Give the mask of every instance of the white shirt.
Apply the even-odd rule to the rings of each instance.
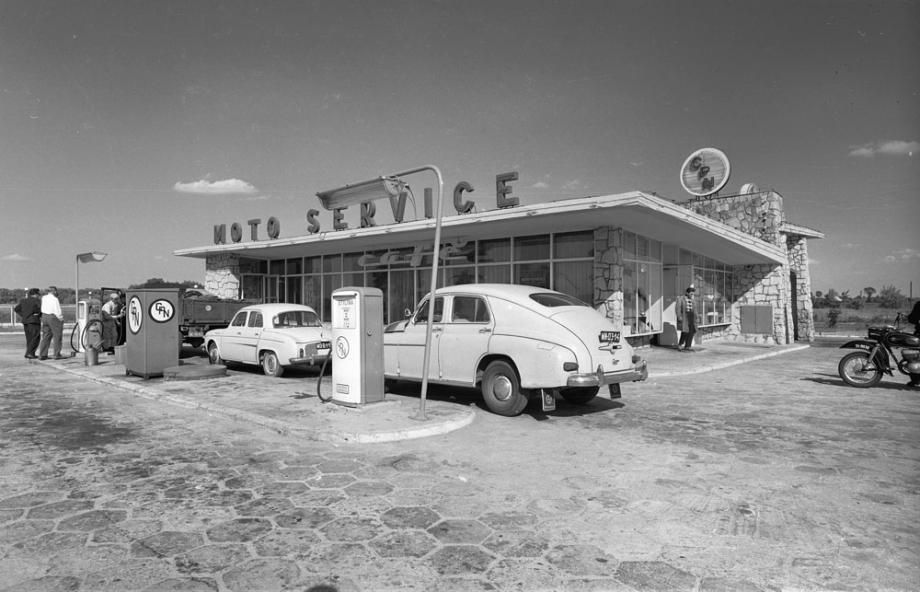
[[[41,310],[42,314],[50,314],[55,315],[58,319],[63,321],[63,315],[59,300],[53,293],[47,293],[42,297],[41,304]]]

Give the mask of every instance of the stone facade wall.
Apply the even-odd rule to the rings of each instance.
[[[788,266],[763,264],[735,266],[733,270],[735,296],[732,308],[732,323],[723,336],[727,339],[744,342],[771,345],[791,343],[793,339],[791,302],[790,295],[789,271]],[[772,333],[741,333],[741,307],[745,305],[772,305],[773,321]]]
[[[237,255],[229,254],[225,255],[209,255],[206,260],[205,283],[205,290],[221,298],[235,299],[239,297],[240,289],[240,282],[239,259]]]
[[[808,261],[807,240],[803,237],[796,235],[791,235],[786,238],[790,269],[796,276],[796,294],[798,330],[798,339],[806,341],[813,341],[815,336],[813,305],[811,297],[811,282]]]
[[[773,191],[720,198],[708,198],[696,199],[684,205],[689,209],[774,245],[784,245],[784,240],[781,236],[781,228],[785,220],[782,196]]]
[[[594,235],[594,299],[593,303],[596,309],[619,326],[623,324],[623,230],[619,228],[602,227],[595,230]]]

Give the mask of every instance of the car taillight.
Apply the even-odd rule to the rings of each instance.
[[[573,362],[567,362],[563,364],[563,370],[569,372],[578,370],[578,364]]]

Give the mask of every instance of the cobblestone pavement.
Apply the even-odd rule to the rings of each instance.
[[[598,399],[584,409],[563,405],[550,417],[533,411],[512,419],[478,411],[474,424],[443,436],[385,444],[361,445],[306,441],[197,411],[171,407],[22,360],[18,339],[0,341],[0,591],[223,591],[546,590],[575,591],[914,590],[920,588],[920,452],[920,395],[891,380],[868,392],[845,387],[835,374],[839,350],[818,347],[725,370],[628,385],[621,400]]]

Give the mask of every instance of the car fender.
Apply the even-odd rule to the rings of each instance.
[[[491,337],[488,356],[502,356],[511,359],[518,371],[521,387],[529,389],[538,388],[553,388],[565,385],[568,373],[563,370],[563,364],[568,362],[577,363],[577,357],[571,349],[562,345],[538,339],[514,335],[498,334]]]

